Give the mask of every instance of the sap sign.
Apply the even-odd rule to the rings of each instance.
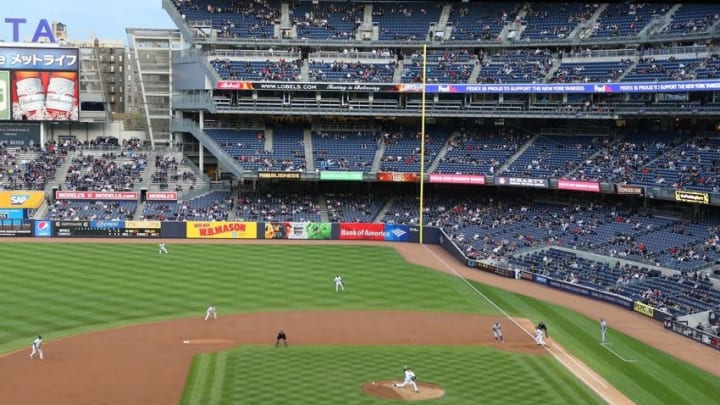
[[[35,26],[31,42],[41,42],[42,37],[47,40],[42,42],[46,42],[55,43],[56,41],[50,25],[46,19],[40,19],[36,27]],[[23,18],[6,17],[4,20],[5,24],[9,25],[9,28],[12,32],[12,42],[21,42],[20,35],[21,26],[27,24],[27,19]],[[0,35],[0,41],[6,36],[4,35]]]

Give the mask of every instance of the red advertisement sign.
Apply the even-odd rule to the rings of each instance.
[[[399,172],[378,172],[376,176],[378,181],[389,182],[418,182],[419,178],[419,173]]]
[[[384,224],[378,223],[339,223],[339,239],[344,240],[379,240],[381,241],[385,239],[384,230]]]
[[[146,200],[151,201],[177,201],[177,192],[146,192]]]
[[[454,174],[430,174],[429,179],[429,183],[440,183],[461,184],[482,185],[486,184],[484,175],[476,175]]]
[[[564,180],[560,179],[562,180],[558,180],[558,189],[563,190],[583,191],[588,192],[600,192],[600,183],[596,182],[579,181],[569,180]]]
[[[138,200],[137,192],[87,192],[65,191],[56,191],[55,199],[64,200]]]

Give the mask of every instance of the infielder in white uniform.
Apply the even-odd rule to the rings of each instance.
[[[504,339],[500,323],[496,321],[493,326],[492,329],[494,337],[496,343],[499,342],[503,342],[504,344]]]
[[[336,275],[336,276],[334,279],[336,292],[340,291],[340,290],[344,291],[344,285],[342,277],[340,275]]]
[[[538,346],[539,345],[544,346],[545,344],[544,337],[545,333],[542,329],[538,328],[536,328],[535,333],[535,340]]]
[[[601,338],[601,342],[604,343],[605,343],[606,334],[607,328],[607,322],[603,319],[605,318],[601,318],[600,322]]]
[[[415,382],[416,376],[414,372],[411,368],[406,366],[403,370],[404,372],[404,379],[403,383],[399,384],[393,384],[393,387],[401,388],[409,384],[413,387],[414,392],[418,393],[419,391]]]
[[[206,311],[206,315],[204,319],[206,321],[212,316],[213,318],[217,320],[218,319],[216,311],[216,306],[214,305],[210,305]]]
[[[32,350],[30,355],[30,359],[33,359],[35,354],[37,353],[38,354],[40,359],[44,361],[44,355],[41,347],[43,342],[42,340],[42,336],[38,335],[38,337],[33,341],[32,346]]]
[[[168,252],[164,242],[161,242],[159,245],[159,254],[168,254]]]

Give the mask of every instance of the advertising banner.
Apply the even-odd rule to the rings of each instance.
[[[56,191],[55,198],[59,200],[137,200],[138,196],[138,192],[88,192],[66,191]]]
[[[147,201],[177,201],[178,193],[176,192],[148,192],[144,195]]]
[[[205,239],[257,239],[257,222],[242,222],[220,221],[207,222],[199,221],[190,221],[186,223],[186,238]]]
[[[337,171],[320,171],[320,181],[363,181],[363,172]]]
[[[548,179],[529,178],[509,177],[500,176],[495,178],[495,185],[506,186],[533,187],[536,188],[548,188]]]
[[[259,82],[236,80],[222,80],[217,82],[217,89],[222,90],[244,90],[277,91],[287,91],[354,92],[422,92],[422,85],[414,84],[383,84],[361,83],[344,83],[290,82],[271,82],[263,81]]]
[[[710,204],[710,197],[708,193],[690,191],[682,190],[675,190],[675,200],[677,201],[693,203],[704,204]]]
[[[265,223],[264,234],[264,239],[281,239],[326,240],[331,238],[331,223],[305,222],[273,222],[271,223]]]
[[[0,208],[0,218],[1,220],[10,219],[23,219],[25,216],[25,210],[23,209],[6,209]]]
[[[39,220],[34,221],[33,232],[34,237],[51,237],[53,233],[52,221],[46,220]]]
[[[429,182],[432,183],[464,184],[471,185],[482,185],[486,184],[486,179],[484,175],[471,175],[449,174],[429,174]]]
[[[278,171],[280,172],[272,171],[262,171],[258,172],[258,179],[301,179],[301,172],[290,172]]]
[[[40,145],[41,141],[41,124],[36,122],[0,122],[0,142],[10,147],[16,147]],[[2,114],[2,103],[0,99],[0,117]],[[2,93],[2,89],[0,87],[0,93]]]
[[[644,188],[640,186],[635,186],[620,184],[615,184],[616,194],[632,195],[636,195],[640,196],[644,195]]]
[[[77,121],[79,117],[78,49],[68,48],[0,47],[0,70],[9,73],[9,80],[5,80],[5,74],[0,79],[0,83],[9,83],[8,91],[11,104],[11,114],[9,119],[17,121]],[[4,113],[0,110],[0,117],[6,117]]]
[[[374,240],[381,241],[385,240],[384,224],[380,223],[339,223],[339,240]]]
[[[10,79],[10,75],[8,71],[0,71],[0,120],[10,120],[12,110],[10,93],[11,89]]]
[[[53,221],[51,225],[47,227],[50,231],[44,230],[43,233],[52,232],[52,236],[59,237],[107,237],[130,238],[147,238],[160,237],[160,231],[159,227],[155,229],[141,228],[131,229],[125,228],[125,221],[113,220],[97,220],[93,221]],[[42,236],[36,234],[41,226],[40,221],[36,221],[35,226],[36,236]]]
[[[161,221],[153,220],[125,220],[125,229],[141,229],[145,228],[154,229],[160,229],[162,225]]]
[[[93,220],[88,222],[88,226],[92,228],[115,229],[120,229],[125,228],[125,222],[120,220]]]
[[[633,305],[633,310],[644,315],[652,318],[654,314],[654,308],[650,306],[639,301],[635,301]]]
[[[0,237],[28,237],[32,236],[32,232],[33,226],[32,220],[28,219],[0,219]]]
[[[560,179],[558,182],[558,189],[563,190],[583,191],[588,192],[600,192],[600,183],[596,182],[565,180]]]
[[[376,180],[384,182],[419,182],[419,173],[401,172],[378,172],[376,175]]]
[[[40,207],[44,201],[45,195],[43,191],[38,191],[19,190],[15,191],[0,191],[0,208],[29,209],[36,209]]]
[[[670,319],[665,319],[663,322],[664,327],[676,333],[699,342],[716,349],[720,350],[720,336],[714,335],[705,331],[698,330],[690,326],[678,321],[674,321]]]
[[[384,229],[384,241],[400,241],[407,242],[409,238],[409,228],[407,225],[397,224],[385,224]]]

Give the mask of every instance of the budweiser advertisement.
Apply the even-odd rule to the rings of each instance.
[[[567,180],[560,179],[558,182],[558,189],[563,190],[583,191],[588,192],[600,192],[600,183],[596,182],[583,181]]]
[[[79,114],[78,50],[74,48],[46,48],[0,47],[0,94],[10,96],[0,97],[0,120],[31,121],[78,121]]]
[[[418,173],[402,172],[379,172],[375,175],[377,180],[383,182],[418,182],[420,177]]]
[[[470,185],[484,185],[486,179],[484,175],[453,174],[429,174],[429,183],[465,184]]]
[[[385,240],[385,225],[381,223],[339,223],[339,239],[344,240],[375,240],[380,241]]]

